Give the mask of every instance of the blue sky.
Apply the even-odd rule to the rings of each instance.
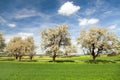
[[[40,45],[40,32],[42,29],[46,29],[50,27],[54,27],[60,24],[68,24],[68,27],[71,34],[72,40],[73,43],[77,42],[75,40],[76,38],[79,34],[81,29],[84,28],[88,28],[91,26],[100,26],[105,27],[116,33],[118,35],[120,35],[120,0],[0,0],[0,31],[2,31],[7,42],[14,36],[19,35],[24,37],[28,36],[33,35],[35,40],[36,45]]]

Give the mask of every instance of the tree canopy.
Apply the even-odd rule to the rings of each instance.
[[[6,48],[8,53],[11,55],[15,56],[17,60],[19,58],[20,61],[22,59],[20,58],[24,55],[29,55],[30,57],[30,59],[32,59],[34,52],[35,47],[34,42],[32,37],[28,37],[24,39],[23,39],[20,37],[13,37],[8,44]]]
[[[48,50],[50,55],[52,55],[53,59],[54,62],[56,57],[56,56],[60,54],[61,53],[60,48],[62,46],[67,46],[71,45],[71,43],[70,34],[68,30],[67,25],[63,24],[64,25],[59,25],[59,26],[54,28],[50,28],[46,30],[44,30],[41,32],[42,46],[45,50]]]
[[[90,52],[93,57],[93,60],[95,60],[95,58],[100,54],[98,53],[102,53],[102,51],[104,51],[113,50],[116,46],[116,39],[117,39],[115,34],[111,32],[109,32],[109,30],[105,28],[99,27],[91,27],[88,31],[84,30],[81,31],[80,34],[77,39],[78,44],[79,44],[84,48]]]

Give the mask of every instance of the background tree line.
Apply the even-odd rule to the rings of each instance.
[[[108,29],[100,27],[92,27],[87,30],[82,29],[80,33],[76,39],[78,45],[82,46],[82,49],[86,52],[90,54],[93,58],[94,62],[96,58],[100,53],[115,52],[119,52],[119,46],[120,42],[118,37],[113,33],[108,30]],[[51,56],[53,60],[51,61],[55,61],[55,60],[57,56],[66,55],[66,56],[70,53],[77,52],[76,46],[71,44],[71,37],[68,28],[69,27],[65,24],[52,28],[49,28],[41,31],[41,34],[40,34],[42,42],[41,41],[41,46],[42,48],[46,53],[47,54]],[[20,37],[17,36],[12,38],[7,45],[6,43],[5,45],[5,39],[3,37],[2,33],[0,33],[0,52],[6,52],[10,55],[15,57],[15,59],[17,59],[21,60],[22,56],[26,55],[30,56],[29,57],[31,61],[33,57],[34,56],[36,47],[34,43],[33,37],[31,36],[24,39]]]

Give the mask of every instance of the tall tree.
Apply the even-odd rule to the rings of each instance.
[[[77,39],[78,44],[79,44],[84,48],[90,52],[92,56],[94,61],[95,61],[96,57],[101,53],[102,53],[102,51],[114,50],[113,49],[115,48],[116,44],[115,45],[116,39],[117,39],[115,34],[111,32],[108,31],[110,30],[100,27],[91,27],[88,31],[82,30],[80,34]]]
[[[3,37],[2,33],[0,31],[0,52],[3,52],[5,47],[5,39]]]
[[[70,35],[67,28],[67,25],[63,24],[64,25],[59,25],[59,26],[54,28],[50,28],[46,30],[43,30],[41,33],[42,45],[43,49],[46,49],[44,50],[49,51],[49,54],[52,55],[53,60],[54,62],[56,57],[58,57],[56,56],[60,54],[60,47],[63,46],[69,46],[71,44],[70,41]]]

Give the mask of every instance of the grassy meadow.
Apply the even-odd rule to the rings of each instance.
[[[34,57],[32,62],[29,62],[28,57],[23,57],[22,61],[21,62],[17,61],[13,61],[11,60],[15,58],[11,57],[0,57],[0,69],[1,73],[0,76],[0,80],[120,80],[120,56],[108,57],[105,55],[101,55],[103,56],[98,57],[96,63],[91,63],[90,60],[92,60],[91,56],[82,56],[66,58],[59,57],[57,58],[57,62],[49,62],[51,59],[51,57],[41,56],[36,56]],[[10,59],[11,61],[9,61]]]

